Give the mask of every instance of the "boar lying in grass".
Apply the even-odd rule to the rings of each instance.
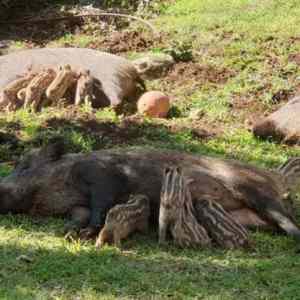
[[[150,224],[158,226],[158,218],[162,180],[165,167],[171,164],[176,165],[183,169],[186,175],[194,181],[190,185],[193,202],[200,196],[207,195],[212,200],[218,203],[238,222],[247,228],[252,227],[264,229],[279,229],[289,235],[299,239],[300,231],[295,222],[293,215],[293,208],[289,195],[298,188],[299,181],[297,176],[298,164],[293,160],[278,171],[269,171],[231,160],[224,160],[205,156],[188,154],[165,150],[139,149],[104,150],[81,154],[64,154],[62,143],[58,142],[41,149],[33,150],[23,158],[12,173],[0,182],[0,214],[21,213],[42,216],[72,216],[81,209],[91,213],[83,213],[80,221],[76,213],[76,223],[79,229],[84,229],[83,233],[87,235],[97,234],[104,224],[107,212],[116,204],[128,202],[128,194],[142,194],[148,197],[150,202]]]

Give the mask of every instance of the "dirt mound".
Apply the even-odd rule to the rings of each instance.
[[[294,54],[290,54],[288,58],[290,62],[293,62],[300,66],[300,53],[296,53]]]
[[[231,78],[235,75],[234,71],[224,68],[219,69],[211,65],[203,65],[198,63],[190,62],[180,62],[173,67],[170,71],[167,77],[167,80],[172,82],[193,81],[197,81],[198,83],[202,83],[209,82],[217,84],[223,84],[227,82]]]
[[[128,51],[142,52],[144,51],[153,45],[153,39],[150,39],[145,33],[136,31],[122,31],[120,32],[116,32],[106,37],[101,41],[92,42],[87,46],[92,49],[101,49],[102,51],[106,51],[114,54],[119,53],[130,52]]]
[[[170,132],[175,133],[179,133],[185,131],[189,131],[194,139],[197,140],[207,140],[211,138],[213,138],[220,134],[221,134],[221,130],[219,130],[211,124],[197,124],[197,122],[192,122],[188,125],[190,126],[184,125],[179,125],[175,123],[170,125],[169,124],[169,128]]]

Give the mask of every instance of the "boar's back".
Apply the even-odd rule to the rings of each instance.
[[[112,104],[115,96],[121,100],[125,98],[129,98],[136,93],[138,75],[136,70],[131,62],[121,57],[107,53],[91,49],[71,48],[44,48],[42,49],[33,49],[20,51],[6,55],[0,57],[0,91],[9,83],[28,71],[29,68],[34,71],[38,71],[44,67],[58,66],[66,64],[69,64],[76,70],[88,69],[94,77],[101,81],[104,92]]]

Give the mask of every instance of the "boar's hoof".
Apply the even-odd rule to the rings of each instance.
[[[85,229],[80,230],[79,235],[80,239],[83,240],[90,240],[95,238],[99,232],[99,230],[97,228],[89,226],[90,227],[83,228]]]
[[[79,232],[73,229],[74,230],[71,230],[67,231],[65,235],[64,236],[65,240],[69,241],[70,242],[71,242],[78,239],[79,235]]]

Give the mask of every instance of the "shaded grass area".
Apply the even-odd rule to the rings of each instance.
[[[300,71],[297,61],[292,57],[300,52],[300,5],[297,0],[281,1],[276,0],[256,1],[237,0],[221,1],[178,0],[168,1],[156,9],[161,13],[153,22],[164,33],[162,40],[139,47],[122,48],[122,54],[131,58],[144,55],[144,51],[163,52],[173,50],[183,57],[182,48],[192,52],[192,61],[180,63],[164,78],[147,82],[148,88],[157,88],[169,94],[174,102],[173,112],[168,120],[153,120],[118,116],[109,110],[95,112],[88,107],[77,109],[46,109],[40,114],[32,114],[22,110],[8,115],[0,114],[0,162],[16,161],[26,150],[44,145],[54,136],[63,136],[68,146],[68,151],[77,152],[116,147],[139,146],[174,149],[201,154],[238,159],[260,166],[273,168],[293,156],[300,156],[300,148],[255,139],[245,124],[276,109],[298,92]],[[124,244],[125,251],[121,252],[111,246],[97,252],[91,243],[78,242],[68,243],[62,237],[63,220],[48,219],[44,220],[18,216],[0,216],[0,299],[296,299],[300,299],[299,276],[300,257],[295,254],[296,244],[290,238],[262,233],[252,233],[256,248],[248,252],[211,250],[181,250],[174,247],[158,248],[156,232],[152,232],[149,237],[135,236]],[[98,49],[103,49],[103,37],[93,34],[93,30],[76,33],[70,30],[57,39],[49,41],[49,45],[89,46]],[[11,164],[0,163],[0,177],[6,176],[12,168]],[[199,118],[192,119],[189,114],[199,111]],[[22,255],[29,256],[31,263],[18,258]],[[17,46],[24,47],[24,42],[15,41]]]
[[[125,243],[123,253],[114,248],[109,247],[97,252],[91,243],[68,243],[58,236],[63,225],[61,221],[53,220],[42,220],[34,221],[25,217],[7,217],[0,220],[0,249],[1,255],[0,264],[1,268],[0,275],[1,284],[0,291],[0,297],[10,299],[133,299],[149,299],[153,297],[157,299],[187,299],[196,297],[207,299],[235,299],[240,297],[244,299],[297,299],[300,258],[294,254],[294,242],[284,237],[271,237],[260,234],[252,234],[257,243],[256,250],[248,253],[238,251],[202,250],[204,251],[179,250],[171,246],[162,249],[157,246],[156,237],[153,232],[148,239],[138,235]],[[32,262],[27,262],[20,259],[21,255],[29,257]]]
[[[68,152],[85,152],[116,147],[140,146],[161,148],[236,159],[267,167],[276,167],[290,157],[299,155],[299,146],[291,147],[269,141],[265,141],[254,138],[251,132],[241,128],[232,128],[224,132],[218,132],[211,134],[211,127],[204,125],[194,124],[191,120],[184,118],[171,118],[167,120],[152,120],[137,116],[129,117],[116,116],[114,112],[108,110],[100,111],[95,114],[77,108],[73,110],[67,109],[56,110],[52,109],[46,110],[41,114],[34,114],[21,110],[8,116],[0,118],[1,129],[0,134],[0,147],[1,161],[16,161],[20,155],[34,147],[40,147],[47,144],[53,137],[64,137]],[[2,168],[6,167],[4,162]]]

